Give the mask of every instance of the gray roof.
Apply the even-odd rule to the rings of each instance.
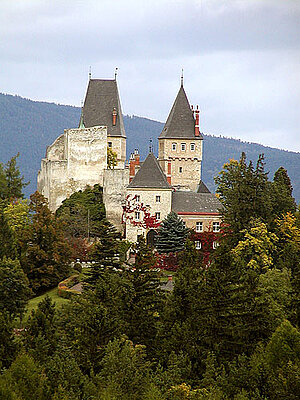
[[[201,179],[200,181],[197,189],[197,193],[211,193],[209,189],[207,187]]]
[[[179,213],[218,213],[222,206],[221,204],[215,195],[211,193],[199,193],[184,191],[176,191],[172,193],[172,211]]]
[[[89,82],[83,108],[83,122],[85,127],[102,126],[107,126],[108,130],[108,135],[113,136],[119,136],[126,137],[121,107],[116,80],[89,79]],[[112,115],[114,107],[117,112],[117,119],[115,127],[112,123]]]
[[[153,153],[149,153],[138,172],[128,186],[130,188],[158,188],[162,189],[171,187],[167,181],[166,177]]]
[[[181,86],[178,93],[169,115],[164,127],[159,137],[160,138],[165,138],[202,139],[202,136],[195,136],[195,120],[188,100],[183,86]]]

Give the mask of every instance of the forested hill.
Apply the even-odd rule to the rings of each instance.
[[[39,102],[26,99],[16,96],[0,94],[0,161],[5,162],[18,152],[20,152],[19,164],[22,172],[27,180],[31,182],[26,189],[26,196],[35,191],[37,174],[40,167],[41,159],[45,156],[46,146],[50,145],[65,129],[77,127],[80,116],[80,108],[71,106],[59,105],[53,103]],[[248,143],[233,139],[204,134],[203,179],[211,190],[214,190],[213,178],[221,169],[224,163],[231,158],[238,159],[242,151],[246,152],[248,160],[256,161],[259,153],[264,153],[266,161],[266,170],[270,171],[270,178],[272,178],[275,171],[281,166],[287,169],[294,188],[294,196],[299,204],[300,198],[300,179],[299,175],[300,161],[300,153],[291,152],[272,148],[252,143]],[[150,139],[152,139],[155,153],[157,153],[157,139],[163,127],[162,123],[145,118],[134,116],[125,116],[124,120],[127,137],[127,158],[134,149],[138,147],[143,160],[148,153]]]

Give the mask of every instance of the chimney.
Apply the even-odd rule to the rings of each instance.
[[[171,185],[171,161],[168,161],[167,176],[167,180],[170,185]]]
[[[138,149],[135,149],[133,154],[132,152],[130,156],[129,173],[129,182],[131,182],[135,175],[137,171],[140,164],[140,157]]]
[[[168,281],[172,281],[172,275],[168,275]]]
[[[115,107],[114,106],[112,113],[112,123],[114,127],[116,125],[117,117],[117,111]]]
[[[200,112],[198,108],[198,106],[197,104],[195,111],[194,109],[195,119],[195,136],[200,136],[199,123],[199,114]]]

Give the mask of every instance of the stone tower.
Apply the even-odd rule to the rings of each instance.
[[[199,129],[199,112],[198,107],[194,110],[191,108],[182,83],[164,127],[159,137],[159,149],[158,156],[159,162],[163,170],[167,177],[169,183],[174,187],[183,190],[188,190],[197,191],[201,178],[202,148],[203,138]]]
[[[107,126],[107,146],[111,148],[117,155],[117,168],[124,168],[126,156],[126,138],[120,101],[116,79],[112,80],[94,79],[90,79],[88,86],[81,117],[80,126],[87,128],[97,126]]]

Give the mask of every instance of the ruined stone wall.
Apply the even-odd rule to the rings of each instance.
[[[129,169],[104,169],[103,188],[103,199],[105,206],[107,219],[121,232],[123,231],[122,219],[123,209],[123,205],[125,202],[126,192],[126,188],[129,182]]]
[[[189,189],[196,192],[201,176],[202,152],[202,144],[203,140],[196,137],[192,139],[159,139],[159,161],[162,168],[166,175],[168,176],[168,163],[171,162],[171,186],[181,186],[182,188]],[[182,144],[185,144],[185,150],[182,150]],[[175,150],[173,147],[175,144]]]
[[[41,163],[41,169],[38,174],[38,190],[49,200],[49,207],[51,211],[55,211],[60,205],[62,201],[76,191],[85,189],[88,185],[93,186],[98,183],[103,186],[103,172],[107,167],[107,127],[93,127],[91,128],[69,129],[64,131],[64,134],[58,137],[52,145],[47,148],[46,156]]]

